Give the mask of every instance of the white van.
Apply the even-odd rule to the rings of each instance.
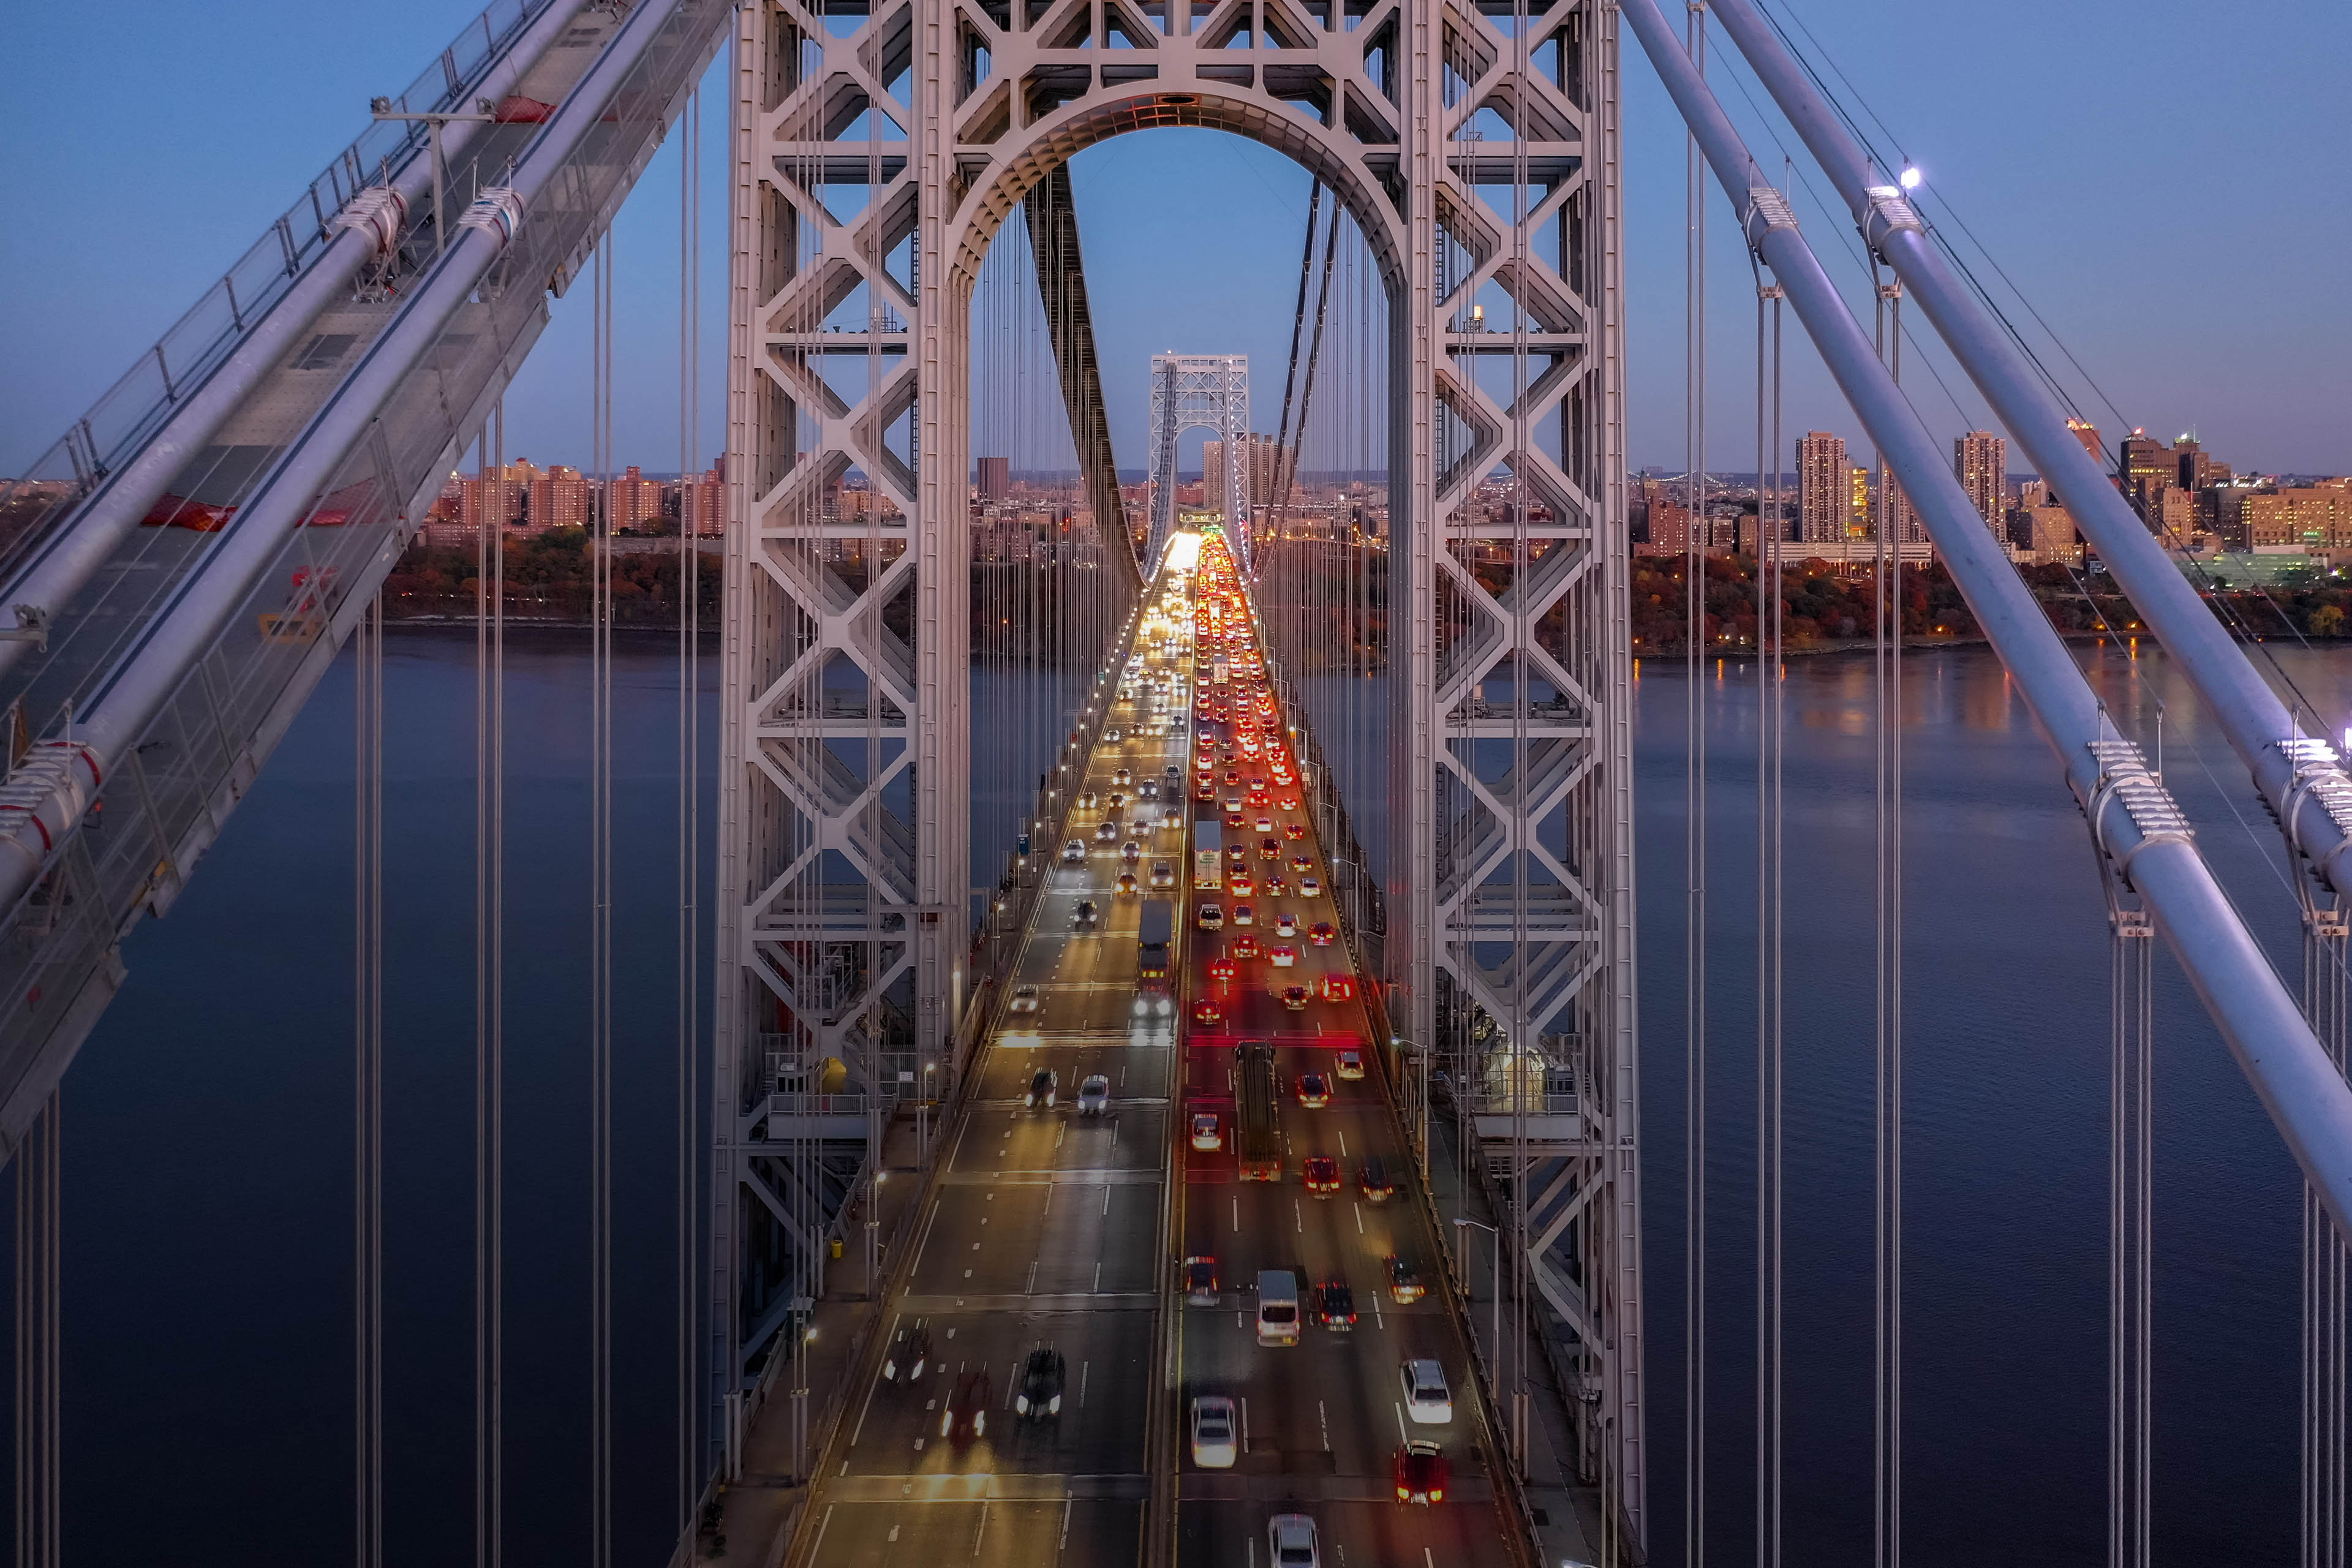
[[[1258,1275],[1257,1342],[1262,1346],[1291,1345],[1298,1341],[1301,1331],[1300,1304],[1296,1277],[1289,1270],[1265,1270]]]

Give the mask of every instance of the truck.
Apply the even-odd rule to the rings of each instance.
[[[1136,1016],[1169,1016],[1174,1011],[1171,981],[1174,912],[1172,901],[1163,899],[1144,900],[1139,915],[1138,989],[1132,1011]]]
[[[1277,1118],[1274,1047],[1265,1041],[1244,1041],[1238,1048],[1236,1139],[1239,1179],[1279,1182],[1282,1178],[1282,1147]]]
[[[1195,817],[1192,826],[1193,851],[1193,884],[1196,889],[1215,889],[1223,885],[1223,864],[1222,823],[1214,817]]]

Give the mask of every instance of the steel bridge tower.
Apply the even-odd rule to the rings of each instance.
[[[1152,356],[1150,425],[1150,531],[1144,560],[1153,571],[1174,528],[1178,438],[1187,430],[1204,427],[1215,432],[1225,455],[1221,505],[1227,526],[1246,563],[1253,493],[1244,452],[1248,432],[1247,356],[1167,354]]]
[[[1076,153],[1129,130],[1204,126],[1255,139],[1298,161],[1346,206],[1369,245],[1390,301],[1390,821],[1384,994],[1397,1060],[1425,1069],[1445,1030],[1475,1035],[1493,1090],[1477,1121],[1520,1202],[1511,1273],[1559,1320],[1541,1326],[1583,1399],[1582,1461],[1639,1540],[1644,1502],[1622,427],[1616,7],[1603,0],[1442,6],[1436,0],[921,0],[877,6],[755,0],[740,10],[735,86],[728,478],[732,547],[726,625],[712,1303],[717,1395],[733,1400],[745,1363],[790,1312],[747,1232],[793,1233],[814,1211],[776,1185],[778,1142],[827,1143],[825,1101],[771,1098],[845,1064],[872,1116],[899,1073],[955,1075],[968,1050],[968,670],[971,312],[983,253],[1013,209],[1054,184]],[[1148,563],[1172,525],[1172,437],[1192,370],[1239,361],[1157,358]],[[837,502],[854,473],[874,499],[855,520]],[[1220,425],[1229,442],[1246,432],[1230,395]],[[825,362],[846,353],[863,366],[845,379]],[[862,290],[862,319],[835,317]]]

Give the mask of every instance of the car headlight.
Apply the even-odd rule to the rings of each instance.
[[[1057,1394],[1051,1397],[1048,1406],[1048,1414],[1057,1415],[1061,1407],[1062,1399],[1061,1395]]]
[[[1017,1397],[1015,1403],[1016,1413],[1024,1415],[1028,1413],[1030,1406],[1027,1397],[1024,1394]]]
[[[985,1418],[984,1412],[975,1413],[973,1425],[975,1436],[984,1434],[985,1425]]]
[[[940,1430],[940,1436],[945,1438],[950,1435],[953,1418],[953,1414],[951,1410],[942,1420]]]

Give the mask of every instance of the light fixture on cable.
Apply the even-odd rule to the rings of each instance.
[[[1906,163],[1899,176],[1900,186],[1906,192],[1914,191],[1922,184],[1923,176],[1916,166]]]

